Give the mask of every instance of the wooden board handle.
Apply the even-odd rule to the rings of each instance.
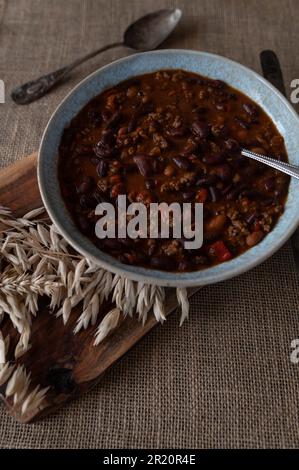
[[[22,159],[0,171],[0,204],[10,208],[16,216],[21,216],[33,209],[42,206],[42,202],[38,187],[36,174],[37,168],[37,153],[34,153],[29,156]]]

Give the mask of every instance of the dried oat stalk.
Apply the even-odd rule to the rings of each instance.
[[[108,336],[119,324],[121,315],[135,317],[144,323],[151,310],[157,321],[163,322],[165,318],[164,307],[165,291],[162,287],[134,282],[111,273],[100,268],[89,260],[69,250],[69,246],[56,227],[50,223],[43,208],[36,209],[20,218],[14,218],[9,209],[0,206],[0,327],[4,316],[8,316],[12,324],[19,334],[19,341],[14,351],[15,359],[21,357],[30,347],[31,324],[38,311],[38,299],[46,295],[49,299],[49,307],[66,325],[74,307],[80,304],[81,312],[74,330],[75,334],[91,325],[96,324],[103,302],[110,298],[115,305],[103,318],[96,331],[94,344],[96,346]],[[24,369],[9,364],[5,360],[8,347],[8,339],[4,339],[0,330],[0,386],[9,380],[6,391],[8,397],[12,395],[15,406],[21,404],[24,413],[42,405],[46,391],[37,388],[27,393],[30,387],[30,378]],[[182,309],[181,323],[188,315],[189,307],[186,289],[177,289],[177,297]]]

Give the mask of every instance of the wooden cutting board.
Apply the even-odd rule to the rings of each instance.
[[[0,395],[9,411],[18,421],[27,423],[42,417],[68,401],[79,396],[98,382],[105,372],[115,363],[133,346],[157,324],[153,315],[149,315],[148,319],[144,326],[135,319],[130,318],[122,319],[120,324],[114,332],[97,347],[93,346],[95,332],[97,325],[74,335],[73,331],[79,311],[73,311],[66,326],[64,326],[61,318],[56,319],[54,315],[49,313],[46,305],[40,307],[40,311],[32,325],[32,332],[31,349],[16,362],[24,365],[27,371],[31,373],[32,382],[43,387],[51,386],[50,390],[47,395],[49,406],[40,412],[32,412],[23,416],[11,406],[11,402],[4,397],[4,385],[0,391]],[[35,153],[0,171],[0,204],[9,207],[16,216],[21,216],[30,210],[43,206],[38,189],[36,169],[37,165],[37,154]],[[177,307],[177,303],[174,289],[167,289],[166,302],[165,306],[167,315]],[[5,337],[9,333],[12,339],[12,350],[17,342],[17,335],[10,322],[4,319],[1,328]],[[101,311],[99,321],[112,306],[107,304]],[[189,289],[190,296],[196,292],[198,288]]]

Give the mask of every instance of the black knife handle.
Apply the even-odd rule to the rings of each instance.
[[[260,57],[261,65],[264,77],[272,84],[285,96],[287,96],[282,73],[280,65],[278,58],[274,52],[270,50],[265,50],[261,52]]]
[[[260,57],[261,64],[264,77],[273,85],[285,96],[287,96],[283,78],[282,72],[278,58],[274,52],[270,50],[265,50],[261,52]],[[297,228],[291,238],[292,247],[293,255],[297,271],[299,271],[299,228]]]

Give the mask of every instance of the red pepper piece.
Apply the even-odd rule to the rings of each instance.
[[[230,260],[233,256],[232,254],[226,246],[223,241],[219,240],[220,241],[217,241],[210,246],[210,248],[213,252],[218,260],[222,262],[222,261],[226,261]]]
[[[200,188],[196,195],[196,202],[201,203],[202,203],[206,202],[208,195],[208,190],[205,188]]]

